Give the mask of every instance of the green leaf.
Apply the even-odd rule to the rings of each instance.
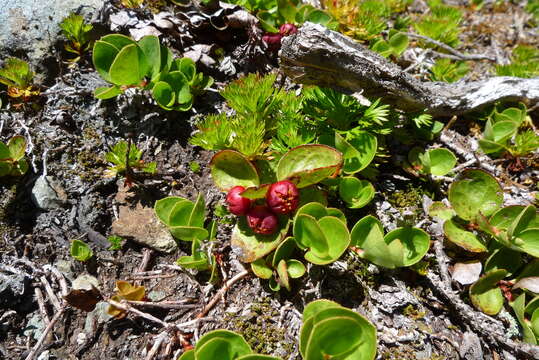
[[[283,216],[279,216],[279,231],[270,235],[263,235],[254,233],[248,225],[245,217],[239,217],[237,222],[233,230],[231,238],[231,245],[239,251],[239,257],[240,261],[249,263],[261,258],[273,251],[286,236],[288,231],[289,223],[288,219]]]
[[[526,294],[522,293],[514,302],[510,302],[510,306],[512,307],[519,322],[522,328],[523,336],[523,341],[532,344],[537,345],[537,338],[529,324],[529,323],[525,317],[525,300]]]
[[[287,0],[277,0],[279,14],[285,19],[285,22],[289,23],[293,23],[295,19],[296,13],[296,7],[291,1]]]
[[[302,277],[305,273],[306,272],[306,268],[304,264],[298,260],[292,259],[286,261],[287,269],[290,278],[298,278]]]
[[[535,228],[533,229],[528,229],[523,231],[518,234],[516,239],[514,242],[515,246],[511,248],[516,249],[526,253],[535,257],[539,257],[539,228]]]
[[[239,335],[227,330],[216,330],[207,334],[200,339],[195,348],[195,359],[211,359],[234,360],[243,355],[251,354],[252,351],[246,341]]]
[[[115,58],[109,70],[110,78],[110,82],[116,85],[139,85],[144,76],[140,74],[141,66],[139,59],[143,54],[136,44],[132,44],[122,48]]]
[[[334,149],[328,146],[317,144],[309,144],[296,147],[287,152],[280,160],[277,166],[277,180],[282,180],[289,179],[295,182],[297,187],[301,188],[318,183],[326,178],[333,176],[337,174],[342,165],[342,155]]]
[[[355,177],[342,177],[339,183],[339,195],[345,202],[349,208],[357,209],[363,207],[369,203],[373,198],[375,194],[375,190],[373,186],[369,181],[365,180],[360,180]]]
[[[165,225],[169,226],[171,225],[170,220],[170,215],[172,211],[177,204],[181,202],[186,202],[190,201],[184,198],[171,196],[156,201],[154,206],[154,210],[157,216]]]
[[[293,237],[288,237],[282,241],[276,249],[272,256],[270,256],[270,265],[275,268],[281,260],[288,260],[296,248],[296,243]]]
[[[411,227],[402,227],[394,230],[385,235],[384,240],[390,247],[393,241],[398,240],[402,243],[403,249],[403,261],[402,259],[403,266],[410,266],[416,263],[422,259],[429,249],[430,245],[430,236],[424,231],[420,229]]]
[[[430,172],[432,175],[441,176],[448,174],[452,170],[456,164],[457,160],[455,155],[450,150],[443,148],[439,148],[435,149],[429,149],[428,153],[430,160]]]
[[[117,96],[122,93],[122,91],[119,87],[115,86],[111,86],[113,87],[100,87],[94,90],[94,96],[95,98],[104,100],[112,98]]]
[[[409,42],[408,36],[402,33],[398,32],[391,36],[390,37],[388,42],[393,54],[397,57],[404,52],[408,46]]]
[[[448,240],[466,250],[472,252],[486,252],[487,248],[472,232],[465,230],[452,219],[446,221],[443,226],[445,234]]]
[[[327,257],[329,254],[329,244],[316,218],[306,214],[299,214],[295,217],[293,230],[294,234],[294,238],[302,248],[310,248],[313,253],[318,257]]]
[[[522,255],[518,252],[505,247],[503,247],[493,251],[486,261],[484,270],[486,274],[491,271],[499,270],[503,269],[507,271],[507,276],[511,276],[519,270],[523,264]]]
[[[429,216],[434,217],[436,217],[442,220],[449,220],[456,215],[456,214],[453,209],[447,206],[442,202],[438,201],[432,203],[428,211]]]
[[[227,191],[236,186],[243,186],[246,188],[259,185],[259,177],[256,169],[254,166],[245,156],[238,152],[233,150],[223,150],[214,155],[210,162],[211,173],[214,182],[221,191]]]
[[[108,82],[112,82],[111,77],[109,71],[113,62],[120,50],[120,49],[109,43],[104,41],[97,40],[94,45],[92,59],[94,66],[102,78]]]
[[[195,355],[195,353],[194,348],[183,353],[178,360],[196,360]]]
[[[300,352],[304,360],[319,360],[327,358],[363,360],[374,360],[376,353],[376,331],[374,326],[367,320],[360,315],[335,303],[325,300],[319,300],[307,305],[304,311],[303,325],[300,331]]]
[[[84,262],[88,261],[93,255],[93,253],[89,246],[81,240],[76,239],[72,241],[70,251],[71,256],[75,259],[79,261]]]
[[[508,238],[512,238],[514,236],[519,236],[520,233],[529,228],[534,227],[529,224],[537,223],[536,218],[537,220],[537,210],[533,205],[529,205],[523,209],[519,215],[515,218],[511,224],[507,229],[507,234]]]
[[[471,286],[469,291],[471,300],[474,306],[486,314],[491,315],[495,315],[499,313],[503,307],[504,299],[501,290],[496,284],[507,275],[507,271],[502,269],[502,270],[491,271],[483,276]]]
[[[273,275],[273,271],[271,267],[269,267],[265,260],[262,258],[260,258],[251,263],[251,268],[254,274],[258,277],[264,279],[270,279]]]
[[[138,46],[141,50],[144,55],[145,60],[147,68],[143,73],[153,79],[157,77],[161,71],[162,62],[161,53],[162,48],[159,41],[159,37],[152,35],[148,35],[141,38],[137,43]]]
[[[493,176],[482,170],[474,169],[462,171],[457,180],[450,185],[448,197],[451,204],[458,216],[465,220],[474,221],[479,214],[489,216],[499,209],[503,201],[503,192],[501,187],[497,181]]]
[[[336,149],[342,152],[344,161],[343,168],[343,172],[347,174],[352,174],[360,171],[366,168],[371,163],[375,156],[377,148],[377,137],[365,131],[355,132],[352,138],[346,140],[339,134],[335,132],[335,145]]]
[[[26,143],[27,145],[26,138],[23,136],[14,136],[8,141],[7,146],[9,148],[10,158],[16,161],[20,160],[20,159],[24,158],[25,153],[26,149]],[[3,157],[0,150],[0,159],[4,158]]]
[[[167,83],[163,81],[157,81],[152,89],[152,96],[156,101],[158,105],[167,110],[171,110],[176,102],[176,95],[171,86]]]

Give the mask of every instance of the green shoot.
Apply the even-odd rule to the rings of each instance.
[[[154,174],[156,171],[156,162],[145,163],[141,158],[142,156],[142,150],[140,150],[133,144],[129,144],[125,141],[120,141],[105,156],[106,161],[113,164],[106,172],[106,177],[113,177],[121,174],[125,174],[132,169],[141,171],[150,174]],[[128,159],[128,165],[126,164]]]
[[[511,64],[507,65],[500,65],[496,66],[496,75],[501,76],[512,76],[526,78],[531,78],[539,75],[539,49],[532,46],[518,45],[513,51],[511,59]]]
[[[110,244],[110,246],[108,249],[112,251],[116,251],[121,250],[122,246],[122,243],[124,239],[121,237],[116,235],[112,235],[108,237],[107,240]]]
[[[90,33],[93,28],[92,25],[85,22],[83,17],[72,13],[68,17],[64,18],[59,25],[64,35],[71,43],[69,43],[64,46],[67,51],[77,55],[77,56],[69,61],[74,62],[79,61],[84,52],[88,51],[91,46],[90,37]]]
[[[0,68],[0,83],[5,85],[8,87],[7,92],[10,97],[15,98],[20,98],[25,102],[29,101],[31,97],[39,95],[40,91],[35,89],[33,84],[34,72],[32,72],[28,63],[17,58],[8,58],[2,68]]]
[[[461,61],[453,63],[450,59],[442,58],[436,60],[436,62],[430,70],[430,80],[435,81],[446,82],[451,83],[456,81],[460,79],[468,73],[469,69],[468,65],[464,62]]]
[[[93,255],[93,253],[91,249],[87,244],[80,240],[76,239],[72,241],[70,251],[71,256],[75,259],[79,261],[84,262],[88,261]]]

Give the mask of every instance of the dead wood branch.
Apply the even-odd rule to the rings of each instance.
[[[397,66],[376,53],[372,52],[350,38],[319,25],[307,23],[294,35],[284,38],[280,55],[281,68],[287,76],[299,83],[316,85],[354,92],[363,91],[363,95],[372,98],[382,98],[385,102],[405,111],[418,111],[426,109],[429,113],[439,116],[447,116],[466,113],[500,100],[523,101],[532,104],[539,102],[539,77],[531,79],[524,79],[512,77],[494,77],[480,81],[451,83],[425,82],[417,80]]]
[[[239,273],[226,282],[223,286],[214,296],[203,309],[196,317],[201,318],[205,316],[217,303],[221,298],[223,298],[228,289],[237,282],[242,279],[250,273],[246,270],[244,270]]]
[[[426,36],[421,35],[412,33],[404,32],[403,34],[413,38],[417,38],[425,41],[444,49],[452,54],[456,58],[459,60],[486,60],[495,61],[495,59],[485,55],[470,55],[464,54],[458,51],[450,46]]]
[[[33,360],[42,346],[44,341],[47,337],[49,333],[53,328],[55,324],[62,316],[67,307],[63,306],[56,312],[56,313],[43,332],[37,343],[34,346],[31,351],[25,359],[26,360]]]

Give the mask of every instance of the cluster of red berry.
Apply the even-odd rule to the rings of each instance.
[[[279,29],[279,33],[267,33],[263,35],[262,40],[267,44],[268,48],[273,51],[278,51],[281,46],[281,41],[282,37],[290,35],[297,33],[297,28],[295,25],[288,23],[281,25]]]
[[[240,216],[246,216],[248,225],[255,233],[268,235],[274,233],[278,228],[278,219],[276,215],[280,214],[283,215],[292,214],[297,208],[299,204],[299,192],[295,184],[288,180],[284,180],[272,184],[267,191],[265,199],[266,205],[254,205],[254,201],[239,195],[246,189],[242,186],[236,186],[229,190],[226,199],[230,213]]]

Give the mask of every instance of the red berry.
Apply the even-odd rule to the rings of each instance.
[[[294,24],[286,23],[282,25],[281,26],[279,30],[280,35],[285,36],[291,35],[297,33],[298,29],[297,28]]]
[[[288,180],[284,180],[273,184],[270,186],[266,194],[266,201],[269,208],[274,212],[278,214],[288,214],[294,212],[297,208],[299,204],[299,192],[295,184]]]
[[[267,207],[262,205],[258,205],[251,209],[247,214],[247,222],[249,226],[255,233],[267,235],[272,234],[277,230],[278,226],[278,220],[277,216],[270,211]]]
[[[262,38],[262,39],[267,45],[269,50],[275,51],[280,49],[282,35],[280,34],[266,33]]]
[[[246,189],[242,186],[236,186],[229,190],[226,197],[226,201],[228,205],[229,210],[232,214],[242,216],[240,215],[245,215],[251,206],[251,200],[243,197],[239,194]]]

